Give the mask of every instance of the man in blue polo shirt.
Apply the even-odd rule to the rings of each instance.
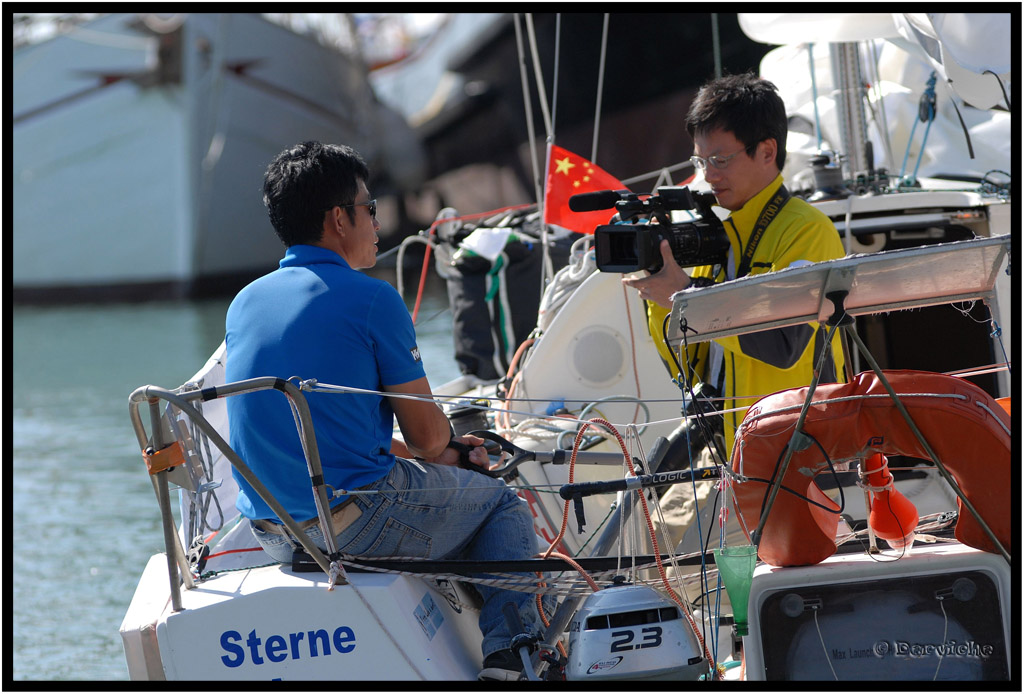
[[[518,559],[532,557],[538,550],[531,516],[524,502],[502,481],[459,467],[447,417],[432,401],[410,316],[399,294],[387,283],[358,272],[375,264],[377,235],[376,204],[367,189],[368,170],[360,155],[349,147],[307,142],[283,151],[269,166],[264,177],[264,201],[276,233],[288,249],[278,269],[246,286],[233,300],[226,317],[227,381],[269,376],[304,379],[374,391],[366,394],[309,393],[308,398],[326,484],[331,488],[375,490],[383,493],[348,496],[333,503],[331,511],[338,550],[353,555],[480,559]],[[318,547],[327,548],[319,526],[305,459],[290,408],[279,392],[265,391],[229,397],[230,444]],[[533,594],[481,586],[484,679],[514,678],[517,658],[508,650],[510,637],[501,609],[506,602],[516,603],[526,624],[538,622]],[[240,489],[236,507],[250,522],[254,536],[273,559],[288,564],[298,544],[263,500],[235,473]],[[461,437],[456,441],[470,445],[469,462],[486,466],[489,461],[478,437]],[[384,397],[380,391],[417,395],[424,399]],[[397,417],[403,440],[392,439],[393,422]]]

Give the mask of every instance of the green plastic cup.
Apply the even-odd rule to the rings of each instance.
[[[748,632],[747,618],[749,597],[753,574],[757,559],[756,547],[752,545],[738,545],[713,549],[716,564],[732,605],[736,629],[739,636],[746,636]]]

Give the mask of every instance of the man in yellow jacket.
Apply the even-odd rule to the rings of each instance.
[[[781,174],[786,152],[787,119],[783,103],[772,83],[750,74],[721,77],[702,87],[690,109],[686,125],[694,143],[693,163],[704,175],[719,205],[732,213],[723,223],[731,245],[726,264],[694,268],[691,276],[674,261],[668,242],[662,241],[663,268],[643,278],[622,279],[648,302],[648,325],[665,363],[677,370],[663,337],[663,327],[673,294],[692,285],[703,286],[739,277],[843,257],[845,251],[834,226],[827,216],[785,190]],[[731,452],[734,434],[754,398],[785,389],[808,385],[822,352],[826,349],[820,379],[824,383],[841,380],[843,364],[838,333],[826,351],[827,327],[813,323],[715,340],[691,346],[680,364],[684,371],[681,382],[710,384],[724,397],[723,410],[741,409],[724,415],[725,455]]]

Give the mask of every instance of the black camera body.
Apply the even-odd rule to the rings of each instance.
[[[686,187],[659,187],[656,195],[641,199],[638,195],[624,191],[607,191],[591,194],[594,204],[605,204],[617,198],[604,208],[615,207],[620,219],[636,222],[641,217],[657,219],[658,224],[644,223],[623,223],[598,226],[595,230],[595,250],[597,269],[602,272],[629,273],[639,270],[658,271],[663,263],[659,247],[662,240],[667,239],[670,243],[675,260],[682,268],[725,263],[729,249],[729,240],[722,223],[710,209],[715,197],[709,193],[693,193]],[[671,210],[695,210],[699,213],[698,221],[672,223],[670,216]],[[588,206],[584,199],[577,207]]]

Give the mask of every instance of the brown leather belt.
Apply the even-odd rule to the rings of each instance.
[[[333,530],[337,535],[350,525],[362,515],[362,509],[353,504],[355,497],[350,495],[349,497],[331,509],[331,517]],[[261,530],[275,534],[287,536],[291,534],[284,525],[268,519],[253,519],[252,523]],[[303,531],[319,523],[319,518],[315,517],[297,524],[299,529]]]

